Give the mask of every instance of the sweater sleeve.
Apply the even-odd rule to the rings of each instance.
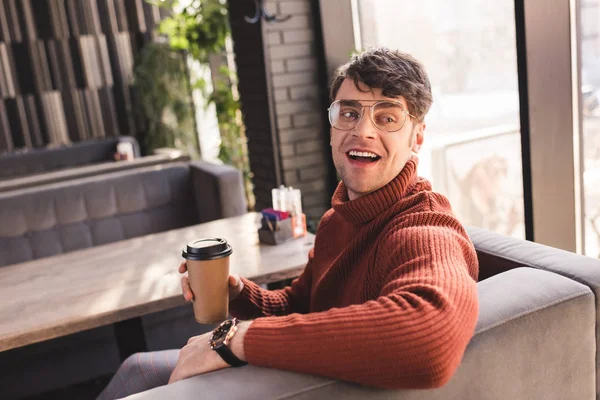
[[[243,278],[244,287],[242,291],[229,305],[231,315],[241,319],[251,319],[268,316],[280,316],[292,313],[304,313],[308,312],[310,299],[310,292],[312,273],[312,264],[314,249],[310,249],[307,265],[299,277],[292,282],[291,286],[277,290],[267,290],[263,289],[253,282]]]
[[[475,329],[478,310],[476,286],[477,262],[475,251],[462,227],[434,226],[411,226],[392,232],[381,248],[377,262],[382,265],[383,285],[379,297],[361,304],[303,315],[297,314],[280,317],[257,318],[251,325],[245,336],[244,350],[250,364],[324,376],[384,388],[426,388],[439,387],[448,381],[460,363],[465,349]]]

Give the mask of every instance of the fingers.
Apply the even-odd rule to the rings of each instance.
[[[187,270],[187,266],[185,261],[183,261],[180,265],[178,269],[179,273],[185,273]]]
[[[187,302],[189,302],[193,300],[193,293],[190,286],[189,282],[189,278],[187,276],[183,276],[181,280],[181,285],[184,298]]]
[[[229,279],[228,283],[230,288],[235,288],[239,285],[241,280],[238,275],[229,275]]]
[[[229,299],[230,301],[234,300],[237,296],[243,289],[243,282],[239,276],[237,275],[230,275],[229,278],[228,282],[229,286]]]

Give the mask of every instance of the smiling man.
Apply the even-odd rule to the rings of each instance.
[[[341,179],[332,199],[332,208],[322,217],[305,271],[290,286],[280,290],[268,291],[245,279],[230,277],[230,309],[234,319],[226,321],[215,332],[193,338],[181,351],[133,355],[119,370],[120,378],[137,377],[136,387],[148,388],[166,383],[167,375],[171,382],[218,369],[248,364],[320,375],[382,388],[433,388],[445,384],[452,376],[474,331],[478,309],[476,286],[478,267],[475,251],[463,227],[455,217],[446,198],[432,191],[430,182],[417,176],[418,153],[424,140],[425,116],[432,103],[430,83],[422,65],[410,55],[378,47],[355,55],[350,62],[337,70],[331,81],[330,90],[332,102],[328,110],[331,125],[330,138],[334,163]],[[120,389],[116,376],[106,390],[121,395],[130,393]],[[185,299],[190,300],[193,296],[186,277],[181,281]],[[186,272],[183,263],[179,272]]]

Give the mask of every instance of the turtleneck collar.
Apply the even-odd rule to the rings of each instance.
[[[343,182],[340,182],[332,198],[332,208],[344,219],[353,224],[361,224],[370,221],[388,209],[395,203],[407,195],[416,183],[418,179],[416,169],[417,171],[418,159],[414,156],[412,156],[398,175],[385,186],[373,192],[353,200],[349,200],[347,188]]]

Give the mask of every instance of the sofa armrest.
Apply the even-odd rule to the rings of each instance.
[[[524,266],[552,272],[564,276],[589,287],[595,295],[597,344],[600,344],[600,260],[593,258],[579,255],[540,244],[513,238],[479,228],[469,227],[467,231],[477,251],[480,267],[480,279],[515,267]],[[596,384],[598,388],[598,396],[600,400],[600,357],[597,357],[596,378]]]
[[[325,378],[251,366],[227,369],[195,377],[128,397],[131,400],[155,400],[167,398],[194,399],[200,394],[208,398],[231,399],[304,399],[308,400],[337,398],[352,399],[391,399],[414,400],[455,399],[534,399],[594,398],[595,393],[595,375],[594,296],[586,286],[552,273],[528,268],[519,268],[495,276],[478,284],[480,311],[476,332],[455,375],[445,387],[431,390],[382,390]]]
[[[228,165],[221,165],[199,161],[190,163],[192,181],[199,219],[200,223],[228,217],[241,215],[247,212],[247,206],[242,175],[240,171]]]

